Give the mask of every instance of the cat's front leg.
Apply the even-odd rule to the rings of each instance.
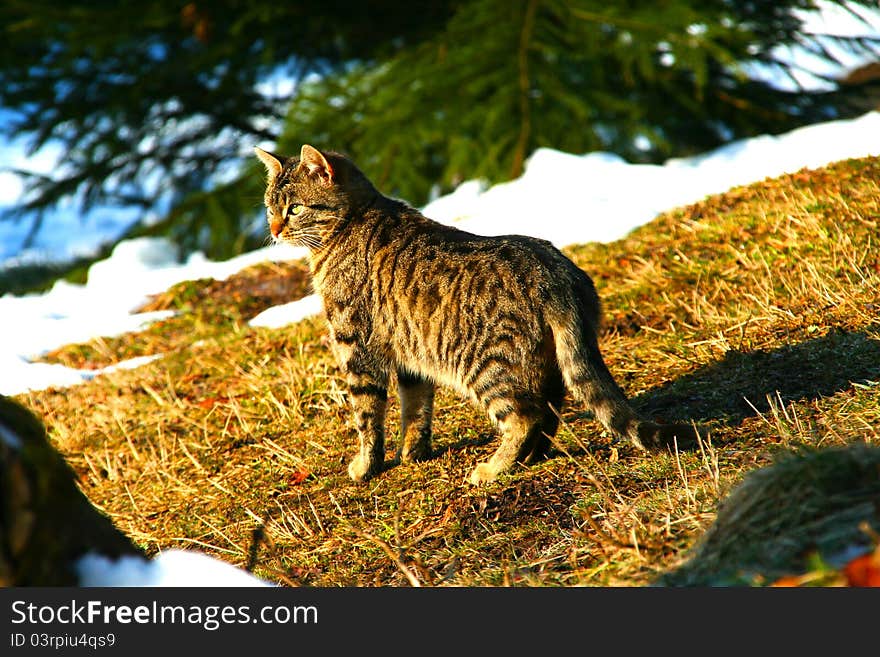
[[[384,464],[384,429],[387,400],[388,372],[378,364],[375,356],[367,345],[368,341],[364,336],[365,318],[358,305],[325,297],[323,300],[329,323],[332,350],[341,369],[346,376],[352,415],[352,421],[358,437],[358,450],[348,467],[348,473],[353,480],[359,482],[367,480],[381,471]]]
[[[347,376],[350,401],[353,413],[353,422],[358,435],[359,446],[358,451],[348,467],[349,474],[354,481],[364,481],[379,473],[383,469],[384,457],[384,428],[387,399],[387,377],[369,372],[348,369]]]

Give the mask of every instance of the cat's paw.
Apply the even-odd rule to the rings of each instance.
[[[477,486],[494,482],[499,474],[489,461],[477,464],[477,465],[472,472],[469,479],[470,483]]]
[[[634,445],[640,449],[654,451],[670,449],[681,449],[686,450],[693,449],[698,446],[700,439],[700,430],[691,425],[679,423],[675,424],[661,424],[645,421],[638,426],[637,435],[631,435],[630,437]]]
[[[411,446],[404,446],[399,455],[399,462],[419,462],[429,460],[432,455],[432,451],[430,443],[419,442]]]
[[[356,482],[364,482],[380,472],[380,465],[376,459],[370,458],[359,454],[352,459],[349,464],[348,469],[349,476]]]

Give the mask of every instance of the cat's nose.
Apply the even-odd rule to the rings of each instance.
[[[280,219],[274,219],[270,221],[269,225],[272,236],[277,238],[281,232],[285,223],[284,220],[279,218]]]

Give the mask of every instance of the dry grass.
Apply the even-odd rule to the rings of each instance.
[[[880,447],[857,443],[823,448],[802,447],[798,452],[783,455],[773,465],[750,472],[722,503],[716,520],[700,540],[689,561],[677,570],[664,575],[661,583],[682,585],[755,584],[784,581],[788,585],[817,584],[827,585],[843,583],[850,572],[842,574],[834,570],[847,565],[859,554],[875,551],[880,560],[880,537],[874,527],[880,518]],[[809,566],[808,572],[802,573],[798,565],[806,562]],[[880,578],[880,563],[878,559],[875,576]]]
[[[606,330],[600,341],[609,367],[643,412],[661,419],[691,418],[712,429],[699,451],[645,455],[613,442],[582,408],[566,406],[554,456],[538,466],[518,470],[485,489],[465,483],[471,467],[494,451],[493,430],[482,414],[446,391],[437,396],[435,432],[438,455],[424,464],[396,466],[365,485],[352,484],[345,471],[355,441],[348,425],[344,386],[329,352],[323,320],[307,320],[282,330],[252,329],[245,322],[260,307],[305,293],[301,263],[246,271],[222,285],[206,282],[176,286],[153,306],[176,308],[180,314],[141,333],[63,348],[50,359],[75,365],[102,364],[149,352],[166,356],[136,370],[113,373],[75,388],[28,393],[17,398],[45,421],[51,438],[77,471],[83,492],[148,553],[174,546],[199,548],[282,584],[334,586],[642,585],[684,562],[689,549],[715,518],[719,500],[746,474],[787,450],[861,442],[880,445],[880,230],[880,161],[869,157],[740,188],[664,215],[619,242],[573,247],[569,255],[595,279],[605,306]],[[392,403],[388,425],[393,451],[398,407]]]

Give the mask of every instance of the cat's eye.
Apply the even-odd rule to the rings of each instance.
[[[301,204],[295,204],[288,207],[285,212],[286,215],[298,215],[302,213],[305,208],[305,206]]]

